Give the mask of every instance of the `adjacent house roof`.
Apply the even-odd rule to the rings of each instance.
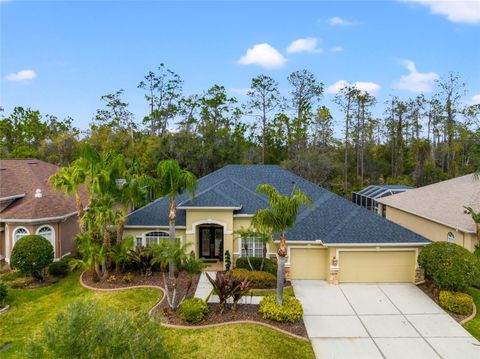
[[[0,159],[0,221],[9,220],[31,220],[65,216],[76,212],[76,206],[75,199],[53,189],[51,185],[48,181],[49,177],[58,171],[59,167],[39,160],[31,159]],[[88,196],[86,190],[81,189],[81,197],[86,205]]]
[[[256,210],[269,207],[268,201],[265,196],[256,194],[256,189],[259,184],[272,184],[281,194],[290,194],[294,187],[305,191],[313,201],[313,205],[309,207],[302,207],[297,218],[296,226],[286,233],[288,240],[309,241],[315,241],[319,240],[325,243],[355,243],[359,244],[380,243],[430,243],[426,239],[365,209],[278,166],[270,165],[228,165],[198,180],[197,195],[192,199],[185,193],[176,197],[177,213],[176,226],[186,226],[186,211],[181,208],[196,206],[200,208],[223,207],[241,207],[232,211],[236,215],[254,214]],[[126,226],[168,226],[168,197],[163,197],[133,212],[127,216]]]
[[[473,174],[467,175],[422,187],[380,199],[378,202],[448,226],[469,233],[476,233],[476,227],[470,215],[465,210],[464,206],[472,207],[476,211],[480,210],[480,179],[476,179]]]

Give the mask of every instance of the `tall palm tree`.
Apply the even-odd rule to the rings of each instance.
[[[252,219],[252,223],[255,227],[264,228],[269,228],[272,233],[279,233],[280,241],[277,253],[278,268],[277,271],[277,296],[276,301],[280,306],[283,302],[283,290],[285,278],[285,265],[287,253],[286,237],[285,234],[286,230],[292,228],[295,224],[298,212],[301,205],[310,205],[312,202],[306,193],[298,189],[294,188],[290,196],[281,195],[273,186],[266,184],[262,184],[257,187],[256,192],[266,195],[269,201],[270,208],[257,210]]]
[[[176,215],[175,198],[177,194],[182,194],[185,190],[189,192],[190,196],[193,197],[197,186],[197,180],[194,174],[185,169],[181,169],[179,163],[175,160],[164,160],[159,163],[157,167],[158,183],[159,190],[161,195],[169,195],[169,236],[172,243],[175,241],[175,225]],[[174,263],[169,263],[169,275],[172,279],[174,275]]]
[[[83,216],[84,212],[84,205],[80,196],[80,187],[83,183],[85,179],[84,172],[75,166],[71,166],[62,168],[48,179],[54,189],[61,191],[68,195],[72,195],[75,196],[77,212],[77,216],[81,233],[83,233],[85,229],[83,225],[81,220]]]

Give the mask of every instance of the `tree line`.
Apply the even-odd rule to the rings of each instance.
[[[281,94],[278,82],[270,76],[260,75],[253,78],[244,103],[229,94],[225,86],[215,85],[199,94],[186,95],[183,90],[183,79],[162,63],[155,71],[148,72],[137,86],[144,94],[148,115],[139,121],[131,111],[122,89],[100,97],[104,106],[96,111],[87,130],[83,132],[74,127],[71,117],[61,120],[52,115],[43,115],[38,111],[18,106],[10,114],[0,113],[0,155],[4,158],[38,158],[55,164],[68,165],[78,158],[82,147],[88,144],[100,152],[114,152],[123,154],[132,173],[154,175],[158,162],[170,158],[176,159],[180,165],[200,177],[231,163],[258,164],[279,164],[306,178],[339,194],[349,196],[352,191],[374,183],[398,183],[420,186],[472,172],[480,167],[480,105],[470,105],[463,102],[467,87],[459,75],[453,73],[437,81],[435,90],[431,96],[421,95],[406,100],[392,95],[383,105],[371,94],[352,85],[346,85],[335,96],[333,105],[337,111],[327,107],[323,100],[324,85],[309,69],[292,72],[287,78],[290,89],[287,97]],[[338,139],[333,133],[335,124],[343,130]],[[341,113],[334,119],[332,112]]]

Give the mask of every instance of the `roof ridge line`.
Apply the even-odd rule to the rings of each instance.
[[[193,198],[188,198],[184,200],[177,204],[177,207],[182,205],[186,202],[193,200],[197,197],[198,197],[212,190],[219,184],[229,179],[227,178],[225,178],[218,182],[217,182],[209,187],[208,187],[202,191],[196,194],[195,195]]]

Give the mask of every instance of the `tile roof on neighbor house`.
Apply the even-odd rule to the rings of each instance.
[[[448,226],[469,233],[476,233],[476,226],[471,217],[465,210],[464,206],[471,207],[476,211],[480,210],[480,179],[475,178],[476,177],[472,174],[459,177],[411,190],[405,192],[380,199],[378,202]]]
[[[281,194],[290,194],[294,186],[307,193],[313,202],[313,206],[301,208],[294,228],[286,232],[287,240],[311,241],[320,240],[325,243],[356,243],[360,244],[379,243],[430,243],[428,240],[353,203],[321,187],[278,166],[272,165],[228,165],[199,179],[196,198],[190,199],[186,192],[176,197],[177,215],[176,226],[186,226],[186,211],[180,208],[191,207],[235,207],[241,205],[233,213],[238,215],[247,214],[254,214],[257,209],[268,208],[268,200],[264,195],[256,194],[256,189],[259,184],[272,184]],[[168,197],[162,197],[128,215],[126,222],[126,226],[168,226]]]
[[[0,159],[0,221],[9,220],[31,220],[56,217],[61,217],[76,212],[76,203],[74,196],[67,196],[62,192],[54,190],[48,180],[49,177],[58,171],[58,166],[34,159]],[[87,203],[88,196],[85,189],[81,189],[81,196],[84,204]],[[34,196],[38,192],[41,196]]]

